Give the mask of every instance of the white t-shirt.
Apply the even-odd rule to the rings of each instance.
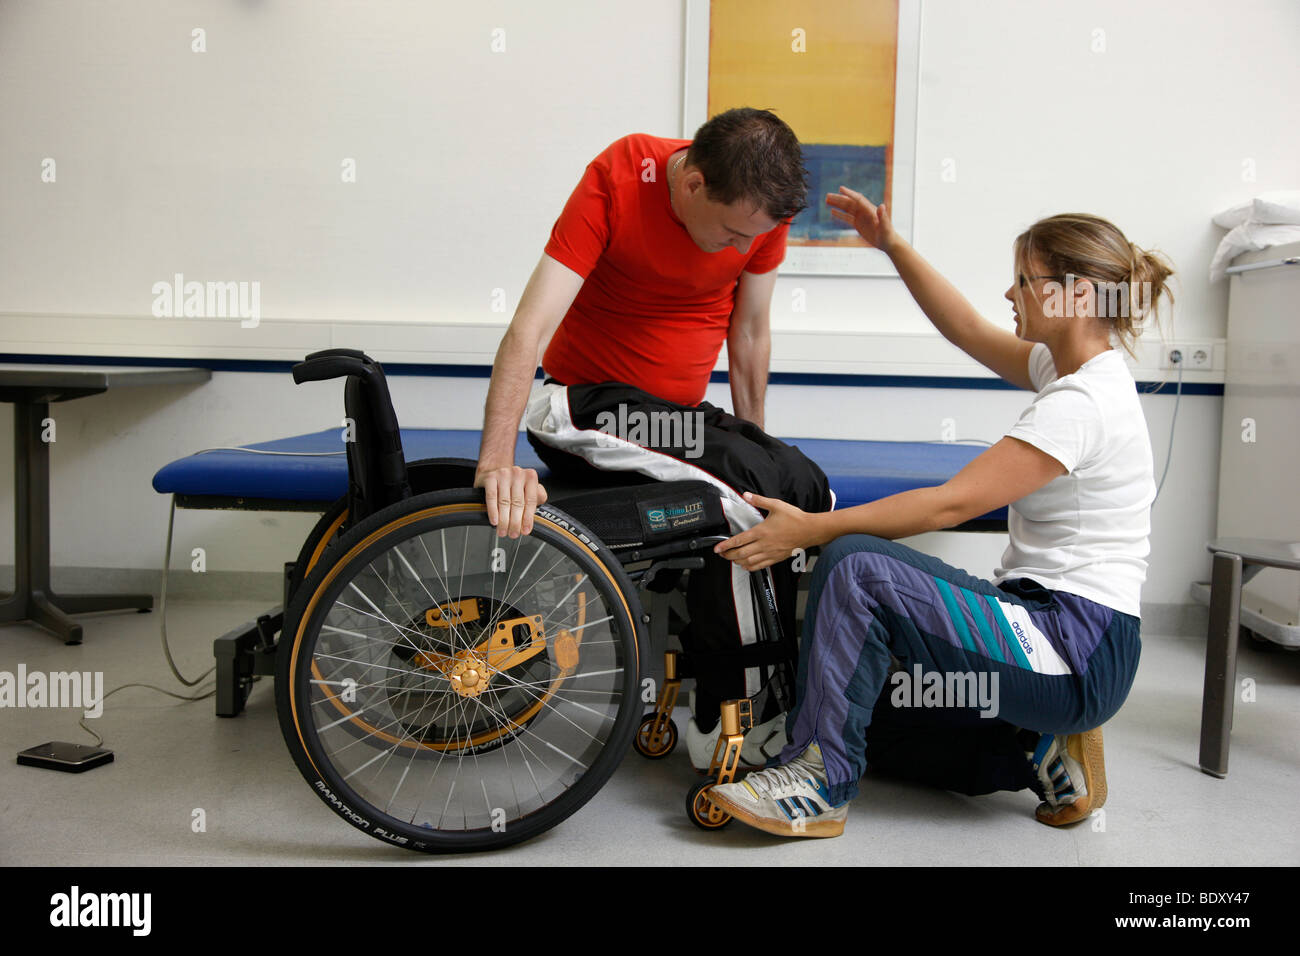
[[[1150,441],[1134,381],[1119,352],[1112,349],[1095,356],[1074,373],[1058,378],[1049,349],[1038,342],[1029,356],[1029,377],[1038,394],[1008,435],[1036,447],[1060,462],[1068,472],[1009,507],[1010,543],[995,574],[995,583],[1026,576],[1051,589],[1073,593],[1127,614],[1140,616],[1140,594],[1149,556],[1150,508],[1155,495]]]

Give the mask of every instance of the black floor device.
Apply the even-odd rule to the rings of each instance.
[[[17,756],[17,764],[41,767],[73,773],[82,772],[113,761],[114,756],[112,751],[92,746],[65,742],[51,741],[20,752]]]

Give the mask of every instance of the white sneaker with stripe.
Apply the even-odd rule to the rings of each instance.
[[[849,806],[847,801],[837,806],[829,802],[829,789],[819,748],[814,744],[801,755],[787,764],[753,772],[737,783],[713,786],[707,796],[718,806],[739,820],[766,832],[784,836],[833,837],[842,834]]]
[[[1096,728],[1081,734],[1065,735],[1042,735],[1035,750],[1027,755],[1040,783],[1044,799],[1036,811],[1037,820],[1048,825],[1060,826],[1078,822],[1103,806],[1108,796],[1104,765],[1104,747],[1102,729]]]

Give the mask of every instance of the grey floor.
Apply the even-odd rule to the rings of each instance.
[[[528,843],[489,854],[433,858],[384,845],[337,819],[310,791],[288,756],[278,728],[270,678],[255,687],[247,713],[236,719],[216,719],[211,699],[186,704],[141,688],[126,689],[108,700],[95,728],[117,754],[115,763],[77,776],[15,765],[13,754],[50,739],[89,742],[72,710],[0,709],[0,798],[0,865],[158,865],[399,864],[403,865],[624,864],[1155,865],[1159,866],[1294,865],[1300,862],[1300,654],[1243,647],[1237,676],[1255,680],[1255,702],[1237,704],[1229,777],[1220,781],[1196,768],[1204,642],[1195,638],[1146,634],[1140,671],[1126,707],[1106,727],[1106,762],[1110,793],[1104,814],[1068,830],[1052,830],[1033,821],[1034,798],[1027,792],[972,798],[868,776],[840,839],[784,841],[738,825],[704,834],[684,818],[684,793],[696,779],[683,752],[654,763],[630,754],[600,793],[567,822]],[[0,671],[103,671],[106,690],[130,681],[147,681],[179,691],[162,658],[156,613],[83,616],[87,641],[71,648],[31,625],[0,626]],[[171,602],[167,620],[177,664],[192,677],[211,664],[211,639],[262,609],[262,604]],[[195,809],[204,811],[205,832],[194,832]]]

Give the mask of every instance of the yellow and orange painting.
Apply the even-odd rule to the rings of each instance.
[[[772,110],[791,126],[803,145],[805,165],[810,175],[809,207],[793,221],[788,241],[791,246],[848,248],[866,246],[856,232],[833,219],[823,197],[845,184],[877,203],[892,202],[899,0],[710,0],[707,108],[709,117],[731,108],[747,106]]]

